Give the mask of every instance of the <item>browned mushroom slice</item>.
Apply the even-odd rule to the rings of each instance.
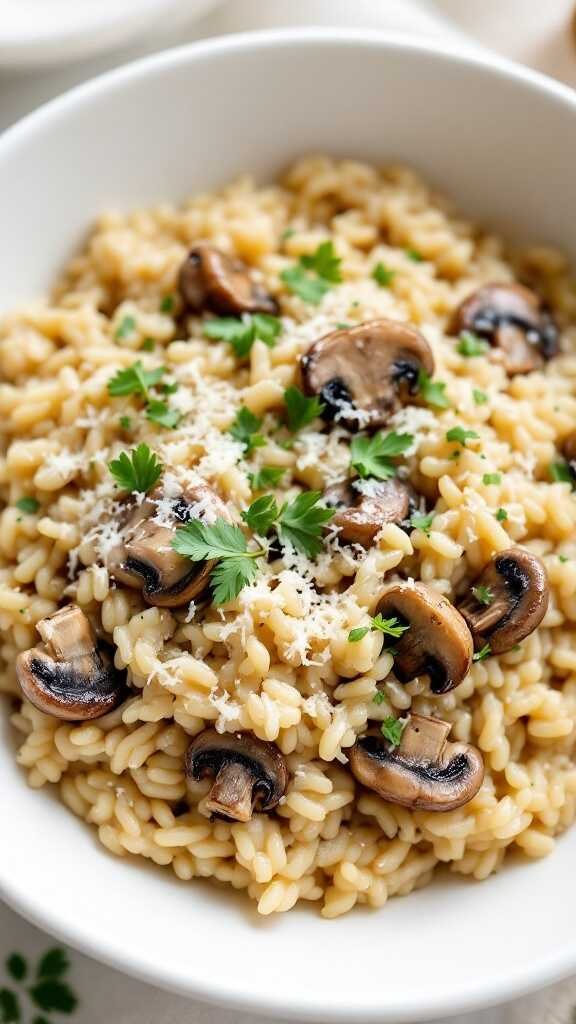
[[[207,729],[193,739],[188,748],[186,756],[186,774],[197,781],[207,776],[215,780],[204,804],[216,817],[243,822],[250,820],[254,811],[265,812],[274,808],[284,794],[288,780],[288,770],[283,756],[274,744],[262,741],[251,734],[219,734],[215,729]]]
[[[394,673],[400,682],[406,683],[419,675],[429,675],[432,692],[439,694],[446,692],[459,685],[469,671],[473,653],[473,643],[471,634],[462,616],[449,601],[435,590],[421,583],[400,582],[388,588],[379,602],[376,610],[385,618],[395,617],[409,627],[395,643]]]
[[[567,461],[572,478],[576,481],[576,429],[565,439],[562,447],[562,451]]]
[[[481,753],[474,747],[464,743],[448,743],[447,739],[451,725],[439,719],[411,714],[403,731],[399,747],[393,747],[379,731],[373,730],[358,739],[349,752],[350,767],[357,780],[380,795],[383,799],[409,808],[433,811],[446,811],[454,809],[470,801],[479,790],[485,774]]]
[[[123,528],[124,542],[112,549],[108,561],[108,568],[114,579],[131,587],[141,589],[147,603],[160,607],[177,607],[187,604],[207,587],[214,562],[192,563],[173,549],[172,544],[176,529],[192,519],[201,517],[212,523],[216,518],[230,519],[227,508],[215,492],[205,485],[199,485],[170,500],[165,497],[161,487],[154,490],[142,503],[133,507]],[[160,502],[163,509],[159,513]]]
[[[201,243],[194,247],[189,253],[180,270],[179,283],[179,290],[185,306],[191,313],[199,313],[207,309],[219,315],[240,315],[244,313],[262,313],[274,315],[278,313],[278,305],[275,299],[259,284],[252,279],[248,267],[241,261],[225,254],[209,244]]]
[[[509,375],[530,372],[541,367],[544,361],[554,356],[558,348],[558,331],[552,316],[545,308],[540,297],[524,286],[517,284],[491,284],[480,288],[461,303],[454,313],[448,332],[455,335],[469,330],[501,351],[503,364]]]
[[[323,417],[327,420],[336,419],[351,431],[365,425],[374,430],[384,425],[395,411],[417,392],[419,371],[423,370],[429,375],[433,374],[434,364],[431,349],[420,332],[406,323],[384,319],[380,319],[349,328],[338,330],[316,341],[300,359],[300,373],[303,390],[310,395],[318,395],[324,404]]]
[[[397,479],[381,481],[370,481],[369,491],[359,492],[346,485],[328,489],[324,495],[324,502],[327,506],[336,508],[336,513],[330,523],[330,527],[336,526],[340,529],[338,536],[345,541],[359,544],[367,548],[371,546],[379,532],[386,523],[399,523],[406,520],[410,510],[412,497],[409,486]]]
[[[538,557],[520,548],[510,548],[495,555],[484,569],[465,598],[458,606],[472,633],[476,649],[480,649],[489,643],[491,653],[500,654],[508,651],[535,630],[542,620],[548,607],[549,588],[546,570]]]
[[[126,696],[124,676],[117,671],[107,653],[99,649],[88,619],[77,605],[69,605],[37,623],[37,627],[44,644],[18,654],[16,662],[17,677],[25,697],[39,710],[54,717],[70,721],[79,721],[97,718],[114,709]]]

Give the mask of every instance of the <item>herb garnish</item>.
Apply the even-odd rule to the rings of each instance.
[[[318,305],[323,297],[333,284],[340,283],[342,279],[340,269],[341,259],[336,255],[332,241],[327,241],[320,244],[313,254],[301,256],[297,264],[282,271],[280,277],[290,292],[296,295],[305,302],[314,305]]]
[[[138,360],[128,368],[119,371],[108,382],[107,387],[110,397],[117,397],[135,394],[141,394],[148,400],[150,389],[158,383],[166,372],[166,367],[159,367],[150,371],[145,370],[142,362]]]
[[[465,447],[467,439],[479,439],[479,435],[475,431],[463,428],[462,426],[455,426],[447,431],[445,436],[447,441],[457,443]]]
[[[261,546],[253,550],[248,550],[246,537],[240,528],[221,519],[210,525],[195,518],[176,531],[172,544],[177,553],[195,562],[217,559],[217,563],[210,574],[214,603],[220,605],[234,599],[245,585],[254,582],[258,571],[256,560],[265,555],[265,551]]]
[[[378,262],[372,271],[371,276],[380,287],[389,287],[392,283],[396,275],[396,272],[387,268],[382,262]]]
[[[380,705],[385,702],[386,696],[381,690],[377,690],[372,699],[372,702],[377,705]]]
[[[171,313],[174,309],[175,299],[174,295],[168,294],[162,298],[159,307],[161,313],[167,314]]]
[[[408,258],[414,262],[424,262],[424,256],[417,250],[413,248],[406,248],[405,253]]]
[[[413,445],[414,438],[412,434],[399,434],[392,432],[385,435],[380,431],[371,437],[360,435],[354,436],[351,443],[351,465],[362,478],[371,477],[384,480],[394,477],[396,473],[396,467],[390,458],[403,454]]]
[[[132,426],[132,422],[130,416],[124,415],[119,418],[120,427],[125,430],[129,430]]]
[[[264,537],[274,526],[281,541],[288,544],[309,557],[313,557],[319,553],[322,547],[321,539],[324,526],[330,521],[335,511],[319,504],[322,496],[320,491],[304,491],[291,502],[285,502],[280,508],[272,495],[266,495],[257,499],[242,514],[243,521],[257,534]]]
[[[475,404],[480,405],[485,404],[488,400],[488,395],[484,391],[475,388],[473,391],[473,396]]]
[[[488,606],[493,602],[495,596],[488,586],[483,585],[479,585],[472,588],[472,592],[478,603]]]
[[[414,513],[410,519],[410,526],[414,529],[420,529],[426,536],[430,536],[431,526],[436,513],[434,511],[428,514]]]
[[[143,341],[141,346],[141,350],[148,352],[154,351],[155,347],[155,340],[151,337],[146,337]]]
[[[402,624],[397,617],[392,617],[388,619],[383,619],[380,613],[372,618],[370,626],[357,627],[349,632],[348,638],[348,642],[358,642],[371,631],[379,631],[388,636],[398,638],[402,636],[410,626]]]
[[[488,657],[491,653],[491,647],[489,643],[486,643],[481,649],[473,654],[473,661],[478,662],[483,660]]]
[[[284,391],[284,399],[286,406],[287,424],[289,431],[295,434],[321,415],[325,407],[317,396],[309,397],[305,396],[299,388],[292,386]]]
[[[158,424],[168,429],[175,429],[182,418],[182,414],[176,409],[170,408],[166,402],[159,400],[152,400],[147,404],[146,411],[146,418],[150,421]]]
[[[450,404],[449,400],[445,393],[446,387],[446,383],[441,381],[433,381],[429,375],[422,369],[419,370],[417,384],[419,392],[426,403],[438,408],[447,408]]]
[[[115,340],[122,340],[133,334],[137,325],[135,318],[132,316],[128,315],[123,317],[115,332],[114,336]]]
[[[270,348],[274,347],[282,329],[282,325],[280,319],[272,315],[259,313],[261,314],[246,314],[241,318],[232,317],[216,318],[205,321],[203,328],[204,336],[211,339],[225,341],[231,344],[238,358],[243,358],[248,355],[254,343],[258,339],[264,342]]]
[[[506,521],[508,518],[508,513],[504,508],[500,507],[495,514],[495,518],[500,522]]]
[[[25,514],[34,514],[40,509],[40,504],[38,500],[31,496],[24,496],[16,501],[16,507]]]
[[[567,482],[572,484],[574,481],[569,464],[565,461],[560,461],[549,464],[549,471],[551,479],[556,482]]]
[[[485,354],[489,347],[488,343],[471,332],[463,331],[460,336],[456,348],[458,353],[466,357],[476,357]]]
[[[392,749],[394,749],[399,746],[401,741],[403,732],[408,721],[403,722],[393,716],[389,716],[380,724],[381,732],[385,739],[387,739]]]
[[[266,440],[259,432],[262,425],[262,419],[254,415],[247,407],[243,406],[237,412],[234,421],[228,429],[228,433],[236,440],[244,445],[244,455],[247,456],[256,448],[262,447],[266,444]]]
[[[492,473],[487,473],[483,475],[482,479],[483,485],[497,485],[501,483],[501,474],[496,472]]]
[[[141,443],[135,450],[121,452],[118,458],[108,463],[108,468],[119,486],[125,491],[146,493],[156,484],[163,470],[162,464],[158,461],[156,456],[145,443]]]
[[[254,491],[262,490],[268,487],[274,487],[279,484],[286,471],[284,467],[264,466],[254,473],[249,473],[248,476],[251,488]]]

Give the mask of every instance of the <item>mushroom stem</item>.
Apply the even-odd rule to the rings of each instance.
[[[236,761],[230,761],[221,765],[213,785],[205,801],[206,809],[217,815],[221,815],[239,821],[245,822],[251,820],[253,808],[253,794],[254,778],[252,773],[248,767]]]
[[[400,756],[422,764],[439,762],[445,750],[447,738],[451,728],[451,724],[438,719],[412,715],[404,728],[398,752]]]

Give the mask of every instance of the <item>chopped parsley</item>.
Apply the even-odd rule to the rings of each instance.
[[[388,619],[383,619],[381,613],[372,618],[370,626],[357,627],[349,632],[348,638],[348,642],[358,642],[371,631],[381,631],[384,635],[396,638],[400,638],[409,627],[408,625],[404,625],[397,617],[392,617]]]
[[[248,355],[254,343],[258,338],[271,348],[275,346],[277,338],[283,329],[280,319],[271,315],[259,313],[251,315],[246,313],[242,318],[232,317],[215,318],[207,320],[203,326],[203,333],[205,337],[215,340],[226,341],[232,346],[238,358],[243,358]]]
[[[501,474],[496,472],[492,473],[487,473],[483,475],[482,479],[483,485],[497,485],[501,483]]]
[[[362,478],[373,477],[383,480],[396,476],[396,467],[390,458],[403,454],[413,445],[414,437],[410,434],[399,434],[392,432],[384,435],[381,431],[371,437],[360,435],[354,436],[351,443],[351,465]]]
[[[265,439],[259,432],[262,425],[262,419],[254,415],[247,407],[243,406],[237,412],[234,420],[228,431],[233,438],[244,445],[244,455],[247,456],[255,449],[263,446],[267,443]]]
[[[483,585],[479,585],[472,588],[472,592],[478,603],[488,606],[493,602],[495,596],[488,586]]]
[[[152,400],[147,404],[146,411],[146,419],[168,429],[175,429],[182,418],[182,414],[178,410],[169,407],[166,402],[159,400]]]
[[[410,519],[410,526],[414,529],[418,529],[425,533],[426,536],[430,536],[431,527],[436,513],[434,511],[428,514],[414,513]]]
[[[279,484],[286,471],[284,467],[264,466],[254,473],[249,473],[248,476],[251,488],[254,491],[262,490],[268,487],[274,487]]]
[[[350,323],[344,322],[337,322],[335,326],[337,330],[345,330],[350,329],[352,325]]]
[[[480,405],[485,404],[488,400],[488,395],[484,391],[475,388],[473,391],[473,397],[475,404]]]
[[[317,396],[311,397],[306,397],[299,388],[292,386],[284,391],[284,399],[286,406],[287,425],[290,432],[295,433],[299,431],[321,415],[325,407]]]
[[[424,261],[424,257],[418,250],[409,247],[405,249],[405,253],[408,258],[414,262],[418,263]]]
[[[165,394],[172,394],[178,391],[179,387],[179,383],[175,382],[163,382],[159,385],[159,389]]]
[[[381,724],[381,732],[384,737],[389,743],[392,749],[394,749],[399,746],[401,741],[403,732],[407,722],[403,722],[393,716],[388,716]]]
[[[506,521],[508,518],[508,513],[504,508],[500,507],[495,513],[495,518],[500,522]]]
[[[234,599],[246,584],[254,583],[258,570],[256,559],[265,555],[265,550],[260,547],[254,550],[248,550],[246,537],[240,528],[221,519],[210,525],[198,519],[193,519],[175,533],[172,546],[178,553],[194,562],[213,560],[218,561],[210,574],[214,603],[220,605]]]
[[[341,259],[336,255],[332,241],[327,241],[320,244],[313,254],[301,256],[297,264],[282,271],[280,277],[290,292],[296,295],[307,304],[318,305],[326,293],[335,284],[340,283],[342,279],[340,269]]]
[[[348,642],[355,643],[360,641],[370,632],[371,626],[364,626],[362,627],[357,627],[351,630],[348,635]]]
[[[122,340],[131,336],[136,329],[137,325],[135,318],[130,315],[125,315],[122,319],[114,334],[115,340]]]
[[[107,386],[108,392],[111,397],[116,397],[140,394],[148,399],[151,388],[158,384],[162,377],[166,372],[166,367],[159,367],[150,371],[145,370],[142,362],[139,360],[131,366],[123,370],[118,371],[116,375],[109,380]]]
[[[40,504],[38,500],[31,496],[24,496],[16,501],[16,507],[25,514],[34,514],[40,509]]]
[[[485,354],[488,348],[488,343],[471,332],[463,331],[460,336],[456,348],[459,354],[465,357],[476,357]]]
[[[156,456],[145,443],[141,443],[137,448],[128,452],[122,451],[118,458],[108,463],[108,467],[118,486],[127,492],[135,492],[146,493],[156,484],[163,470],[162,464],[158,461]]]
[[[569,561],[569,560],[568,556],[561,554],[558,555],[559,560],[561,563],[565,563]]]
[[[295,234],[296,232],[295,228],[291,227],[287,227],[281,234],[280,239],[282,242],[287,240]]]
[[[422,369],[419,370],[417,383],[419,392],[426,403],[437,408],[448,408],[450,404],[449,400],[445,393],[446,387],[446,383],[441,381],[433,381],[431,377]]]
[[[569,464],[565,461],[560,461],[549,464],[549,471],[551,479],[556,482],[563,482],[574,483],[573,478]]]
[[[479,435],[475,431],[463,428],[462,426],[456,426],[446,431],[446,440],[450,442],[458,443],[464,447],[466,447],[466,441],[469,439],[479,439]]]
[[[374,704],[379,705],[385,702],[386,698],[385,694],[382,691],[378,690],[374,695],[372,700]]]
[[[380,287],[390,287],[396,275],[396,272],[387,268],[382,262],[378,262],[372,271],[371,276]]]
[[[120,417],[119,421],[121,429],[127,430],[131,429],[132,425],[132,421],[130,417],[126,415]]]
[[[146,337],[143,341],[141,347],[142,350],[148,352],[154,351],[155,347],[155,340],[150,337]]]
[[[257,499],[242,514],[243,521],[255,532],[264,537],[274,526],[281,542],[290,545],[300,552],[311,558],[317,555],[322,547],[321,539],[324,526],[330,521],[334,514],[334,509],[329,509],[319,503],[322,496],[319,491],[304,491],[291,502],[285,502],[280,508],[272,495],[266,495]]]
[[[491,653],[491,647],[489,643],[486,643],[481,649],[473,654],[473,661],[478,662],[483,660],[488,657]]]
[[[162,298],[159,306],[160,312],[165,314],[169,314],[173,311],[175,303],[175,298],[173,294],[168,294]]]

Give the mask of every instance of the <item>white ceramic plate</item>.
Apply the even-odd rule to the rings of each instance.
[[[184,14],[188,20],[203,13],[217,0],[2,0],[0,23],[0,67],[30,68],[67,62],[119,47],[158,25],[170,26],[174,18]]]
[[[33,295],[47,286],[98,210],[108,205],[132,206],[217,185],[250,168],[265,180],[301,153],[320,150],[383,161],[399,158],[413,162],[460,202],[462,209],[508,231],[575,248],[573,213],[576,206],[576,94],[541,77],[500,62],[456,55],[429,45],[346,30],[275,33],[216,40],[156,56],[85,85],[28,118],[0,140],[1,308]],[[183,884],[166,872],[117,860],[97,845],[93,833],[46,793],[29,790],[14,762],[7,728],[0,736],[0,892],[18,911],[84,951],[151,982],[221,1004],[287,1016],[341,1022],[394,1022],[431,1018],[504,1000],[566,975],[576,969],[576,888],[573,884],[576,830],[561,840],[553,857],[537,863],[518,862],[482,884],[447,876],[429,888],[392,901],[382,912],[360,910],[333,922],[322,920],[312,908],[261,921],[243,898],[200,882]]]

